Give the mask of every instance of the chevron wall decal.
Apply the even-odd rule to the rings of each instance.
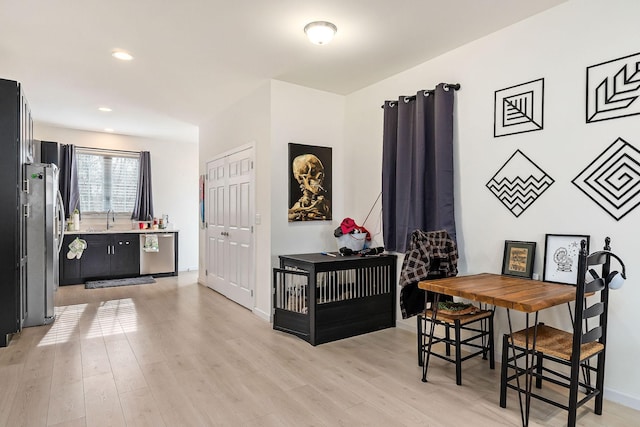
[[[519,150],[515,150],[517,151],[511,156],[491,179],[487,182],[486,186],[515,217],[518,217],[540,197],[555,181],[541,169],[523,153]]]
[[[526,132],[541,130],[543,129],[543,115],[544,79],[540,79],[495,91],[494,108],[494,137],[497,137]]]
[[[640,65],[640,53],[631,55],[587,67],[587,90],[586,122],[589,123],[640,114]]]

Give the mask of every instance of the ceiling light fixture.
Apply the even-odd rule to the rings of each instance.
[[[308,24],[304,27],[304,31],[310,41],[315,44],[320,45],[328,44],[332,40],[335,35],[337,31],[337,27],[333,23],[325,21],[316,21]]]
[[[105,128],[104,131],[109,133],[113,133],[114,131],[114,129],[110,128]]]
[[[117,49],[112,52],[112,56],[117,59],[125,61],[129,61],[133,59],[133,56],[129,53],[128,52],[123,50]]]
[[[111,108],[107,107],[99,107],[98,110],[102,112],[111,112],[112,110]]]

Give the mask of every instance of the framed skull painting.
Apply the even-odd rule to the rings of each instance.
[[[332,197],[332,147],[326,147],[289,143],[289,201],[288,222],[303,221],[320,221],[332,219],[331,201]]]

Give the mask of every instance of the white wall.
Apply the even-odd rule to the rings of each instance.
[[[590,234],[592,250],[602,248],[604,236],[611,236],[613,250],[625,260],[629,278],[623,288],[611,295],[606,385],[608,398],[640,409],[640,369],[634,368],[637,355],[640,351],[640,329],[636,324],[640,294],[640,262],[637,257],[638,231],[640,227],[640,207],[618,222],[575,187],[570,181],[619,136],[640,149],[640,115],[589,124],[585,124],[585,95],[586,67],[638,52],[640,2],[620,0],[574,0],[469,44],[351,95],[347,97],[345,157],[361,156],[375,180],[363,182],[359,169],[346,169],[345,174],[347,185],[345,209],[355,215],[364,215],[370,205],[366,203],[380,191],[380,175],[382,132],[382,101],[434,87],[439,82],[459,82],[463,87],[456,94],[456,131],[455,146],[457,231],[461,259],[460,274],[484,272],[500,273],[505,240],[525,240],[538,242],[534,272],[542,276],[545,234]],[[520,149],[555,180],[554,184],[517,219],[484,186],[516,149]],[[498,138],[493,137],[493,110],[494,91],[544,77],[544,130]],[[542,313],[543,319],[569,323],[566,306]],[[500,334],[506,330],[505,312],[500,309],[496,321]],[[411,319],[405,325],[413,328],[416,322]]]
[[[350,184],[344,178],[345,159],[343,143],[345,97],[279,81],[273,81],[271,108],[272,120],[271,135],[272,145],[271,150],[272,194],[271,201],[272,231],[271,248],[274,265],[278,265],[277,255],[337,250],[333,232],[345,216],[344,203],[345,190]],[[332,221],[314,221],[288,222],[288,186],[291,169],[288,158],[288,143],[323,146],[332,148]]]
[[[269,105],[270,101],[270,84],[266,83],[252,94],[239,100],[224,111],[200,126],[200,173],[206,173],[206,163],[231,150],[252,143],[255,148],[256,161],[254,166],[255,172],[255,213],[261,216],[261,224],[254,226],[256,259],[255,278],[255,303],[254,312],[261,317],[268,320],[270,316],[270,285],[271,281],[270,260],[270,199],[271,193],[270,139],[269,135],[270,123]],[[206,230],[200,230],[200,258],[199,283],[206,284],[205,270],[206,262]]]
[[[270,81],[200,127],[200,173],[206,173],[206,162],[237,147],[252,143],[256,148],[256,212],[261,218],[261,223],[255,225],[256,259],[256,281],[254,313],[268,321],[271,317],[271,267],[277,264],[277,255],[336,249],[332,234],[344,215],[343,201],[345,188],[343,175],[342,158],[344,107],[344,97],[278,81]],[[333,148],[334,169],[333,182],[333,208],[334,220],[309,223],[287,223],[288,199],[288,142],[304,144],[329,146]],[[200,234],[200,283],[206,283],[204,273],[206,261],[205,234],[203,229]]]
[[[107,133],[91,132],[50,126],[35,122],[34,133],[36,140],[54,141],[64,144],[73,144],[77,146],[135,151],[149,151],[151,155],[153,195],[154,201],[154,211],[156,215],[167,214],[174,228],[179,230],[179,254],[178,271],[195,270],[198,265],[197,231],[198,227],[198,175],[197,171],[198,153],[198,144],[184,142],[166,141]]]

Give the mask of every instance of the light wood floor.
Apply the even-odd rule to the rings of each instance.
[[[421,383],[416,358],[415,333],[393,328],[315,347],[290,335],[273,331],[270,324],[207,288],[197,284],[194,272],[174,278],[159,278],[155,284],[87,290],[82,285],[61,287],[56,296],[57,319],[53,325],[25,329],[8,347],[0,350],[0,426],[284,426],[501,426],[517,426],[521,422],[515,393],[511,391],[508,410],[498,406],[499,369],[490,372],[487,361],[469,360],[463,367],[463,386],[456,386],[453,366],[437,360],[430,366],[430,383]],[[595,416],[589,408],[580,411],[579,426],[637,426],[640,412],[606,401],[604,416]],[[544,404],[533,404],[530,425],[564,426],[567,413]]]

